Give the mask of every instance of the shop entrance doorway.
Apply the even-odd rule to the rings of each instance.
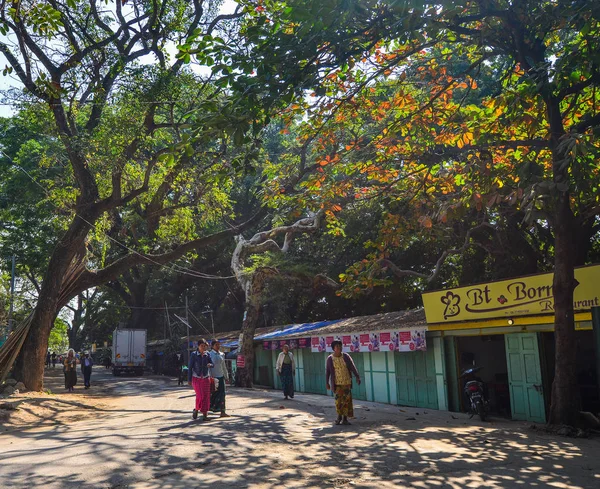
[[[464,370],[474,366],[482,367],[477,375],[485,383],[490,401],[490,410],[493,415],[510,418],[511,411],[507,359],[505,346],[504,335],[487,335],[483,336],[466,336],[456,337],[458,372],[458,400],[462,411],[467,411],[466,399],[463,393],[464,381],[460,376]]]

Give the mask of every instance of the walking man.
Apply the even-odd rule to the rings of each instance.
[[[294,398],[294,386],[295,364],[293,353],[289,351],[289,345],[285,344],[282,348],[283,350],[279,355],[276,364],[276,368],[280,376],[284,396],[286,400],[289,398]]]
[[[92,358],[90,356],[88,351],[85,350],[84,357],[81,361],[81,366],[84,379],[84,383],[85,389],[89,389],[91,384],[90,382],[92,370],[93,362]]]
[[[225,381],[228,381],[229,376],[226,365],[224,353],[220,352],[220,342],[214,339],[211,343],[212,348],[210,352],[211,362],[214,365],[211,370],[211,374],[215,381],[215,391],[211,394],[210,409],[213,412],[220,412],[220,417],[230,417],[226,412],[225,396],[226,398]]]
[[[56,352],[52,352],[51,356],[52,368],[55,368],[57,360],[57,356]]]
[[[50,351],[48,351],[46,357],[46,367],[49,368],[50,366],[51,356]]]

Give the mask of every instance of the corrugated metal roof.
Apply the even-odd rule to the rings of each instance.
[[[269,340],[279,338],[295,338],[307,336],[316,333],[320,335],[326,335],[359,332],[374,332],[427,326],[423,307],[417,309],[385,313],[368,316],[363,316],[311,323],[306,323],[268,328],[261,328],[257,330],[254,339],[256,341]],[[229,336],[220,344],[224,347],[233,348],[238,346],[239,331],[224,334]]]
[[[362,316],[339,320],[318,330],[318,335],[328,335],[345,333],[364,332],[372,332],[403,329],[417,327],[426,327],[427,324],[423,307],[418,309],[378,314],[369,316]],[[286,336],[292,338],[304,336],[300,333]]]

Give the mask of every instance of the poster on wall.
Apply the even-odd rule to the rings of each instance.
[[[298,340],[296,339],[291,339],[286,343],[288,344],[290,349],[297,349],[298,347]]]
[[[298,348],[306,348],[310,347],[310,339],[308,338],[301,338],[299,339],[298,340]]]
[[[270,350],[271,348],[271,341],[263,341],[263,350]]]
[[[352,348],[353,348],[352,343],[352,335],[343,335],[341,336],[342,346],[342,351],[348,353],[354,351]]]
[[[380,352],[380,342],[379,333],[361,333],[359,336],[360,352]]]
[[[312,337],[311,342],[311,352],[333,352],[331,345],[334,340],[342,341],[342,336],[321,336],[317,337]]]
[[[276,340],[271,342],[271,350],[278,350],[279,348],[280,341],[278,340]]]
[[[413,330],[405,330],[380,332],[379,335],[380,351],[396,351],[401,352],[422,351],[426,351],[426,330],[422,329],[415,329]]]
[[[326,350],[325,337],[312,337],[311,340],[311,351],[314,353],[322,352]]]
[[[426,341],[425,330],[421,329],[416,329],[414,330],[402,330],[398,332],[398,341],[397,351],[403,352],[420,351],[426,351]]]

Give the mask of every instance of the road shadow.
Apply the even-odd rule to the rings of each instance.
[[[528,487],[537,489],[556,488],[590,489],[600,487],[600,443],[596,440],[556,438],[526,428],[519,424],[468,422],[466,416],[358,402],[352,426],[335,426],[332,422],[334,412],[331,398],[299,394],[293,402],[285,402],[272,392],[231,389],[229,397],[239,407],[233,417],[205,422],[190,420],[190,409],[107,409],[104,415],[123,420],[120,430],[96,430],[84,423],[68,426],[57,426],[44,432],[24,431],[16,435],[26,441],[23,448],[2,453],[0,471],[3,480],[13,481],[14,489],[40,486],[45,488],[98,487],[97,483],[90,484],[85,473],[80,472],[61,477],[52,475],[52,466],[60,457],[48,461],[49,446],[60,446],[62,455],[75,453],[95,466],[105,468],[107,475],[102,487],[116,488],[179,489],[186,487],[223,487],[280,489],[282,484],[288,487],[407,487],[423,489],[486,487],[497,489]],[[132,393],[126,385],[127,399],[148,397],[146,392]],[[36,460],[30,468],[24,468],[22,460]],[[149,398],[149,404],[161,392],[154,392]],[[165,385],[161,395],[171,392]]]

